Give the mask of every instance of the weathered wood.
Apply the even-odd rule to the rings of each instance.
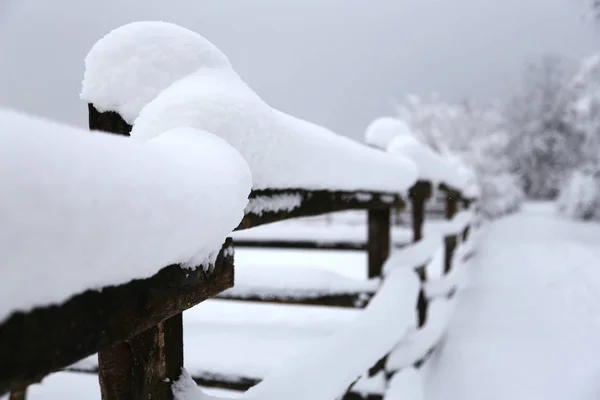
[[[0,396],[13,389],[19,390],[31,383],[39,382],[46,374],[62,369],[119,341],[128,339],[233,286],[233,244],[229,238],[217,259],[212,273],[208,274],[201,268],[194,270],[185,269],[178,265],[167,266],[150,278],[134,280],[124,285],[105,287],[102,291],[90,290],[74,296],[63,304],[38,308],[26,313],[20,312],[14,313],[0,325]]]
[[[321,306],[347,308],[356,308],[361,309],[365,307],[374,294],[370,292],[362,292],[338,294],[306,294],[302,296],[289,296],[277,294],[266,296],[251,295],[245,296],[232,295],[224,292],[216,296],[217,299],[222,300],[240,301],[262,303],[297,305]]]
[[[88,104],[88,124],[90,130],[96,130],[125,136],[129,136],[132,129],[132,126],[125,122],[121,116],[117,113],[112,111],[103,112],[99,112],[92,104]]]
[[[183,365],[183,327],[182,314],[180,313],[164,321],[129,340],[117,343],[99,352],[99,373],[100,387],[103,400],[151,399],[156,400],[168,400],[173,399],[171,383],[179,378]]]
[[[378,210],[368,210],[368,278],[372,278],[381,276],[382,268],[390,253],[391,231],[390,223],[391,219],[390,208]]]
[[[427,181],[419,181],[409,189],[409,197],[411,204],[411,215],[413,235],[413,242],[416,242],[422,239],[423,235],[423,228],[425,216],[425,204],[432,194],[432,184]]]
[[[26,400],[27,396],[27,388],[20,390],[12,390],[10,394],[8,400]]]

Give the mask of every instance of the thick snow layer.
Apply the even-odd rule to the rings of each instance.
[[[118,136],[80,130],[12,111],[0,110],[0,180],[4,186],[0,207],[0,321],[16,310],[27,311],[34,307],[61,302],[87,289],[97,289],[151,276],[161,268],[174,263],[182,263],[195,266],[208,262],[242,218],[251,184],[251,177],[246,163],[235,150],[213,135],[186,128],[173,130],[143,144]],[[32,277],[44,285],[32,284]]]
[[[81,98],[101,111],[116,111],[131,125],[143,107],[165,88],[177,80],[201,68],[212,68],[232,71],[226,56],[209,41],[192,31],[171,23],[152,21],[129,23],[112,31],[94,45],[85,59],[85,71],[82,85]]]
[[[406,368],[393,375],[390,381],[386,392],[385,393],[384,400],[397,400],[401,399],[412,400],[425,400],[424,389],[424,382],[421,371],[411,367],[410,368]]]
[[[228,72],[208,69],[202,69],[178,81],[163,91],[143,109],[136,120],[131,134],[133,138],[144,140],[158,136],[163,132],[178,126],[187,126],[212,132],[225,140],[240,152],[250,165],[255,189],[280,188],[295,188],[337,190],[361,190],[391,192],[402,192],[415,182],[417,174],[415,165],[406,159],[397,159],[311,124],[286,115],[270,107],[237,76]]]
[[[235,286],[224,293],[241,297],[256,296],[262,296],[267,297],[275,295],[294,297],[312,295],[328,295],[368,292],[375,292],[380,284],[379,279],[363,280],[351,279],[332,272],[313,267],[277,269],[258,266],[245,266],[236,268],[235,281]]]
[[[390,354],[385,365],[387,370],[395,371],[412,365],[426,356],[428,351],[438,344],[446,332],[455,307],[456,297],[448,299],[446,298],[438,298],[430,301],[425,325],[420,329],[415,331],[400,342]]]
[[[427,298],[433,298],[447,295],[452,291],[458,288],[465,286],[468,278],[468,262],[465,262],[463,259],[466,254],[467,247],[463,245],[464,246],[459,246],[454,256],[452,267],[449,273],[439,278],[429,280],[424,284],[424,288]]]
[[[470,286],[458,293],[457,308],[442,347],[431,359],[425,387],[427,399],[436,400],[514,399],[523,400],[535,399],[558,400],[570,399],[591,400],[600,398],[600,359],[600,273],[598,267],[600,256],[600,228],[599,224],[568,221],[553,215],[553,204],[526,204],[520,212],[490,224],[481,236],[469,269]]]
[[[266,400],[285,398],[291,400],[329,400],[340,396],[350,384],[387,353],[408,330],[414,327],[416,299],[419,286],[418,278],[413,271],[397,269],[388,276],[377,294],[356,320],[343,329],[318,342],[306,352],[291,360],[288,365],[271,372],[263,381],[246,392],[242,398]],[[364,338],[377,338],[366,343]]]
[[[224,139],[239,151],[250,165],[255,189],[276,188],[282,189],[289,188],[402,192],[413,184],[417,176],[416,166],[408,160],[395,158],[338,135],[324,128],[288,115],[272,108],[250,89],[232,69],[227,59],[220,50],[200,35],[175,25],[158,22],[137,22],[118,28],[96,43],[88,55],[81,97],[101,110],[117,111],[130,123],[134,122],[132,136],[143,140],[155,137],[171,129],[184,126],[208,131]]]
[[[399,135],[392,139],[389,145],[386,149],[388,153],[405,157],[413,161],[417,166],[420,179],[430,181],[435,184],[444,183],[449,186],[459,189],[465,188],[464,182],[458,170],[439,154],[426,145],[417,140],[413,135]]]
[[[400,249],[394,250],[385,263],[383,269],[384,275],[386,275],[392,270],[396,268],[418,268],[428,263],[435,255],[438,250],[443,250],[443,243],[441,235],[431,234],[426,236],[418,242],[409,245]]]
[[[353,385],[351,390],[352,392],[361,394],[364,399],[371,395],[383,395],[384,392],[385,394],[387,382],[386,381],[385,373],[383,370],[371,377],[366,374],[360,377],[357,382]]]
[[[474,216],[472,211],[468,210],[463,210],[459,212],[441,228],[441,233],[446,236],[461,234],[464,230],[473,220]]]
[[[367,127],[365,133],[365,142],[370,145],[378,148],[382,150],[387,150],[389,145],[395,137],[404,135],[408,136],[412,136],[413,134],[409,126],[403,121],[394,117],[381,117],[372,121]]]

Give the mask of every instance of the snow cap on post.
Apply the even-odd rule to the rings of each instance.
[[[201,68],[209,68],[232,71],[229,61],[225,55],[209,41],[197,33],[174,24],[156,21],[132,22],[115,29],[98,41],[90,50],[85,60],[85,70],[80,97],[100,111],[116,111],[125,121],[131,125],[143,107],[161,91],[176,81]]]
[[[374,120],[368,125],[365,134],[365,143],[383,150],[387,149],[391,142],[396,136],[405,135],[412,135],[411,129],[409,127],[405,122],[397,118],[391,117],[382,117]]]

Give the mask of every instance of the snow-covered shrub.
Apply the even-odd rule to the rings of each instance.
[[[515,176],[509,173],[499,173],[501,174],[484,176],[480,181],[481,189],[481,212],[485,218],[493,219],[518,211],[524,199],[524,195],[518,181]]]
[[[586,220],[600,218],[600,179],[591,170],[582,170],[573,172],[561,189],[560,195],[557,200],[557,210],[559,214],[572,218]]]

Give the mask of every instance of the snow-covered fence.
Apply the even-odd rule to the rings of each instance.
[[[251,176],[244,159],[220,140],[183,129],[174,131],[146,143],[136,143],[118,136],[93,133],[8,110],[0,110],[0,172],[4,193],[0,209],[0,392],[24,393],[25,386],[40,381],[46,375],[116,343],[137,335],[147,340],[180,330],[182,311],[209,298],[233,285],[233,248],[227,236],[242,218],[251,184]],[[177,354],[160,342],[148,355],[137,354],[149,364],[163,358],[169,374],[178,375]],[[143,388],[161,393],[163,397],[170,394],[169,386]],[[113,370],[125,373],[125,365],[115,364]]]
[[[426,359],[443,334],[451,308],[447,304],[465,272],[460,268],[471,217],[468,212],[458,213],[462,190],[448,168],[442,180],[432,179],[424,164],[372,149],[269,107],[243,82],[220,51],[199,35],[171,24],[144,22],[121,27],[100,40],[88,54],[82,96],[89,104],[90,129],[118,134],[78,133],[70,136],[95,137],[90,143],[114,142],[106,152],[87,145],[73,164],[67,145],[42,164],[25,188],[45,187],[43,180],[56,164],[77,168],[89,157],[94,168],[82,169],[67,182],[65,195],[54,190],[47,214],[75,221],[69,235],[59,237],[58,253],[38,251],[52,232],[37,229],[40,222],[8,224],[2,239],[18,232],[14,256],[2,264],[21,268],[46,262],[30,255],[53,256],[51,266],[59,265],[73,255],[72,270],[91,263],[86,273],[67,276],[103,276],[107,267],[124,274],[118,281],[83,282],[52,301],[8,307],[6,320],[0,322],[0,395],[9,390],[23,398],[25,386],[98,351],[98,365],[71,368],[99,373],[102,399],[185,399],[206,398],[192,381],[214,385],[214,370],[207,376],[180,375],[183,364],[182,311],[233,286],[233,248],[230,240],[217,252],[227,233],[283,220],[353,209],[368,210],[368,273],[372,297],[357,320],[266,377],[234,377],[236,383],[253,387],[243,395],[249,399],[323,399],[357,396],[367,379],[359,376],[381,377],[392,393],[403,392],[402,383]],[[391,256],[391,210],[404,207],[410,201],[414,243]],[[435,186],[446,192],[446,223],[437,235],[423,234],[426,202]],[[169,156],[136,163],[129,148],[160,150]],[[104,182],[105,191],[77,195],[77,187],[87,180]],[[129,276],[130,265],[143,266],[136,257],[151,264],[147,274]],[[47,148],[33,143],[34,153],[18,162],[37,160]],[[24,236],[31,232],[41,232],[39,243],[29,243]],[[120,160],[110,169],[101,168],[114,154]],[[158,177],[159,186],[142,171],[146,166]],[[0,209],[7,221],[15,206]],[[169,207],[153,215],[153,205]],[[8,267],[6,277],[20,275]],[[15,196],[16,202],[37,196]],[[171,180],[181,187],[168,191]],[[22,289],[24,282],[16,281],[14,290]],[[97,249],[94,234],[103,239]],[[1,171],[14,170],[17,161]],[[247,278],[251,283],[258,278],[251,273]],[[6,155],[20,153],[9,147]],[[190,272],[188,266],[205,265]],[[222,206],[232,212],[222,216]],[[118,193],[118,200],[105,194]],[[170,251],[160,257],[163,247]]]

